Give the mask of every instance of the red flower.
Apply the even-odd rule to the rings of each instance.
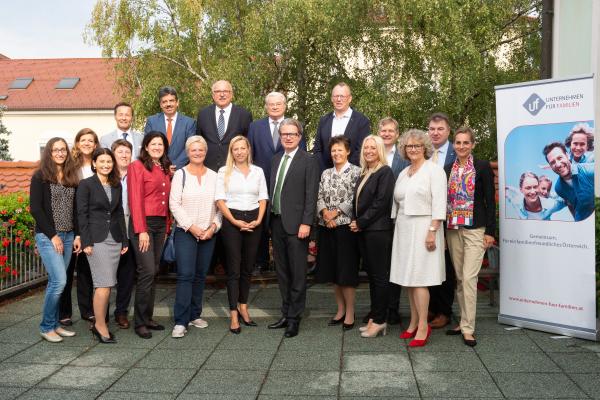
[[[30,206],[26,206],[25,209],[27,212],[30,212]]]
[[[11,273],[13,276],[17,276],[18,275],[18,271],[15,269],[14,268],[11,272]]]
[[[22,203],[24,200],[22,196],[18,196],[17,199],[18,203]]]
[[[7,266],[7,267],[4,268],[4,271],[8,273],[10,273],[11,269],[11,268]]]
[[[31,243],[31,241],[29,240],[25,240],[24,244],[26,247],[30,247]]]
[[[2,246],[4,247],[8,247],[10,244],[10,240],[7,238],[3,238],[2,242]]]
[[[3,209],[4,210],[0,210],[0,214],[5,215],[7,214],[7,211]]]
[[[22,230],[18,230],[17,233],[18,236],[21,236],[23,234]]]
[[[0,266],[5,266],[8,258],[8,256],[4,255],[0,255]]]
[[[15,239],[15,243],[20,243],[22,240],[22,238],[20,237],[16,237]]]
[[[17,221],[13,219],[9,219],[8,222],[10,225],[14,225],[16,222]]]

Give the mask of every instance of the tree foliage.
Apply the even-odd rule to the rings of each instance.
[[[539,72],[540,22],[537,17],[542,1],[526,0],[255,0],[97,0],[87,32],[88,39],[101,46],[105,56],[121,57],[119,81],[125,98],[135,102],[139,124],[146,115],[158,111],[156,94],[159,87],[167,84],[178,87],[182,112],[195,116],[198,108],[210,103],[210,84],[217,79],[227,79],[234,83],[236,102],[249,108],[256,117],[263,115],[263,97],[272,90],[282,91],[289,96],[289,113],[305,122],[308,135],[313,135],[320,116],[331,109],[329,94],[333,85],[342,79],[353,87],[353,107],[367,114],[375,125],[378,119],[390,115],[399,120],[402,128],[424,127],[427,116],[434,111],[446,111],[458,125],[467,123],[476,130],[480,144],[476,149],[481,157],[495,158],[495,85],[536,79]]]
[[[12,161],[13,159],[10,154],[9,147],[9,142],[8,137],[11,133],[6,126],[2,123],[2,118],[4,110],[2,106],[0,106],[0,160],[7,161]]]

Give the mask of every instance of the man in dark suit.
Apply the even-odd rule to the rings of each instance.
[[[378,134],[383,140],[385,147],[385,152],[387,160],[387,164],[391,167],[395,181],[402,170],[406,167],[410,165],[409,161],[401,157],[397,147],[399,136],[399,125],[397,121],[389,116],[380,120],[378,124]],[[388,289],[388,298],[387,323],[394,325],[400,323],[399,305],[401,290],[400,286],[390,282]],[[367,316],[367,323],[368,321],[370,316]]]
[[[279,139],[279,126],[285,118],[284,115],[287,107],[286,98],[282,93],[276,92],[270,92],[265,99],[265,109],[267,113],[267,117],[254,121],[250,125],[248,131],[248,139],[250,143],[252,151],[252,159],[254,164],[262,168],[267,182],[270,181],[271,163],[275,155],[283,152],[283,148]],[[263,229],[257,257],[257,270],[265,270],[269,264],[269,234],[268,229]],[[300,143],[300,149],[306,150],[306,144],[303,137]]]
[[[319,159],[321,170],[333,167],[333,162],[329,150],[329,141],[333,136],[344,135],[350,140],[351,152],[349,156],[349,162],[358,166],[360,157],[360,149],[362,145],[362,141],[370,134],[370,121],[366,116],[357,111],[349,107],[352,100],[352,96],[350,88],[346,83],[340,82],[332,90],[331,100],[333,105],[334,111],[323,116],[320,120],[318,125],[314,143],[313,154]]]
[[[272,235],[275,264],[282,301],[281,318],[276,322],[268,326],[271,329],[286,328],[285,337],[293,337],[298,334],[300,318],[305,308],[306,294],[306,275],[309,235],[315,212],[319,181],[319,165],[313,156],[298,147],[302,136],[302,125],[295,119],[289,118],[282,121],[279,127],[280,140],[284,151],[273,158],[270,177],[271,219],[270,223]]]
[[[449,324],[452,311],[452,307],[456,283],[454,268],[447,248],[445,254],[446,279],[441,285],[429,287],[430,301],[429,310],[431,319],[430,326],[435,329],[442,328]],[[428,132],[434,148],[434,153],[431,159],[443,168],[455,162],[456,154],[453,146],[449,139],[451,128],[450,119],[446,114],[438,112],[431,115],[428,121]]]
[[[247,136],[249,126],[252,121],[252,116],[250,112],[239,106],[232,104],[233,94],[233,89],[229,81],[221,80],[214,83],[211,88],[212,92],[213,104],[200,110],[197,119],[197,123],[196,134],[204,137],[208,145],[205,165],[209,168],[217,172],[220,167],[224,166],[227,158],[229,144],[232,138],[238,135]]]
[[[189,161],[185,149],[185,144],[188,138],[196,134],[196,124],[193,119],[177,112],[179,104],[177,92],[174,87],[166,86],[159,89],[159,95],[158,93],[160,107],[163,112],[148,117],[146,123],[144,131],[146,134],[153,131],[162,132],[167,138],[169,145],[168,156],[172,163],[172,168],[179,169],[186,165]]]
[[[138,158],[143,138],[143,134],[132,129],[133,114],[134,116],[133,108],[129,103],[123,102],[119,102],[114,108],[114,115],[117,126],[117,129],[107,134],[103,135],[100,139],[100,143],[101,147],[110,149],[115,141],[119,139],[124,139],[132,145],[132,151],[134,159]]]

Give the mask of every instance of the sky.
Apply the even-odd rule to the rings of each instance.
[[[90,21],[92,9],[97,0],[0,0],[0,53],[12,59],[21,58],[57,58],[80,57],[101,57],[101,48],[84,43],[83,34],[86,24]]]

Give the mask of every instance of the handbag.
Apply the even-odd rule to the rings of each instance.
[[[161,258],[163,262],[168,263],[176,263],[176,258],[174,242],[174,236],[176,224],[174,223],[170,233],[164,245],[162,254]],[[182,193],[185,186],[186,178],[186,174],[185,169],[182,168],[183,177],[182,180]]]

